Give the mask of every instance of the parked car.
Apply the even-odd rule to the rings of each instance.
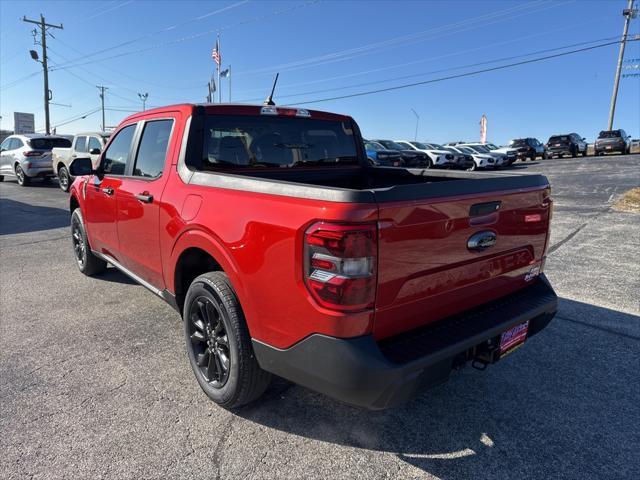
[[[582,137],[575,133],[571,133],[569,134],[555,135],[550,137],[545,147],[547,152],[547,158],[552,158],[556,156],[561,159],[565,154],[576,158],[578,154],[582,154],[582,156],[587,156],[588,150],[588,145],[585,138]]]
[[[403,166],[403,159],[399,151],[387,149],[379,143],[366,140],[364,139],[365,151],[370,164],[377,166],[387,166],[398,167]]]
[[[479,154],[483,154],[491,156],[495,159],[493,166],[495,168],[501,168],[509,165],[509,161],[505,154],[497,152],[492,152],[486,145],[480,144],[460,144],[456,147],[464,147],[469,149]]]
[[[473,160],[473,164],[468,166],[467,170],[490,169],[488,168],[495,169],[495,158],[488,154],[483,153],[479,153],[472,149],[461,145],[456,146],[444,146],[443,148],[453,152],[470,156]]]
[[[33,178],[40,178],[46,181],[54,176],[51,151],[55,147],[61,147],[70,146],[70,141],[64,137],[38,134],[23,134],[21,135],[12,135],[6,138],[0,146],[0,181],[3,181],[5,176],[15,177],[20,186],[28,186]]]
[[[453,168],[465,170],[473,170],[475,167],[475,163],[472,156],[464,153],[458,152],[449,148],[445,146],[430,142],[420,142],[429,149],[440,151],[444,151],[450,153],[454,156],[454,164]]]
[[[471,147],[479,147],[480,153],[487,153],[493,155],[497,162],[497,167],[504,167],[512,165],[517,159],[517,150],[509,147],[499,147],[491,143],[485,143],[475,142],[473,143],[460,144]]]
[[[259,398],[274,374],[348,403],[379,410],[398,404],[422,389],[445,382],[451,370],[469,361],[482,368],[503,358],[545,327],[557,311],[557,297],[543,272],[552,203],[548,181],[543,175],[475,175],[467,172],[369,168],[357,124],[350,116],[273,106],[189,104],[153,109],[130,116],[120,124],[100,158],[97,170],[88,158],[76,158],[71,164],[71,174],[77,177],[70,190],[73,255],[79,270],[86,275],[96,275],[112,264],[173,306],[183,317],[186,351],[199,385],[214,402],[231,409]],[[150,328],[162,328],[162,323],[149,318]]]
[[[413,150],[427,154],[432,162],[433,167],[444,168],[451,168],[457,166],[454,155],[448,151],[428,146],[420,142],[412,141],[397,140],[394,142],[408,150]]]
[[[414,149],[408,149],[401,145],[391,140],[385,140],[375,139],[373,141],[378,143],[388,149],[400,152],[405,166],[411,168],[432,168],[433,163],[430,157],[426,153],[418,151]]]
[[[546,150],[544,145],[535,138],[527,137],[528,138],[513,139],[510,143],[511,147],[517,150],[517,158],[523,161],[529,159],[532,161],[539,157],[544,159],[546,156]]]
[[[626,133],[623,129],[616,129],[618,130],[601,131],[595,142],[594,149],[595,155],[603,155],[610,152],[618,152],[621,154],[629,154],[631,150],[631,136]]]
[[[64,192],[68,191],[73,179],[69,173],[69,165],[71,161],[79,156],[83,156],[91,158],[93,162],[97,162],[99,155],[108,141],[110,134],[109,132],[89,132],[79,134],[74,137],[71,147],[57,147],[52,150],[53,163],[53,168],[54,172],[58,177],[60,187]]]

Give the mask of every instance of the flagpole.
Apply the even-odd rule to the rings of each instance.
[[[221,55],[220,42],[220,36],[218,33],[217,38],[217,51],[218,49],[219,62],[217,62],[217,67],[218,85],[219,99],[219,103],[222,103],[222,92],[220,80]]]

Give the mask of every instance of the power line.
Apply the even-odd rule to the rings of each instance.
[[[236,8],[249,2],[249,0],[242,0],[231,5],[226,6],[207,13],[173,25],[165,27],[159,30],[154,31],[133,39],[122,42],[121,43],[86,54],[71,61],[73,63],[83,59],[83,58],[87,58],[125,46],[150,38],[158,34],[170,31],[196,21]]]
[[[540,5],[541,0],[531,4],[520,5],[482,15],[469,18],[422,31],[364,45],[314,57],[309,57],[292,62],[278,65],[273,65],[239,73],[244,76],[271,74],[275,72],[291,71],[319,66],[342,61],[350,60],[357,56],[372,54],[379,54],[381,50],[385,50],[406,44],[411,44],[431,40],[445,36],[487,26],[563,5],[575,0],[569,0],[562,3],[544,4],[543,8],[518,13],[517,11]]]
[[[505,57],[452,67],[396,77],[354,84],[299,93],[284,95],[278,95],[278,98],[288,98],[342,90],[384,83],[435,74],[449,71],[475,67],[483,65],[532,56],[555,51],[606,41],[617,39],[617,37],[606,37],[599,39],[588,41],[546,49]],[[251,102],[261,100],[262,97],[243,100],[241,102]]]
[[[417,82],[379,89],[328,98],[318,99],[294,103],[296,105],[301,105],[331,101],[363,96],[397,90],[434,83],[481,74],[527,64],[535,63],[551,59],[600,48],[620,43],[620,39],[616,41],[609,42],[566,52],[559,53],[513,63],[464,73]],[[637,41],[639,38],[630,39],[627,41]]]
[[[101,62],[112,59],[144,52],[173,45],[205,36],[220,32],[256,21],[263,20],[273,16],[277,16],[292,12],[320,2],[322,0],[310,0],[305,3],[297,4],[292,7],[274,11],[266,15],[257,16],[231,24],[195,34],[190,35],[174,40],[157,44],[132,51],[124,52],[107,57],[99,58],[80,63],[72,63],[60,65],[57,69],[61,69],[74,68],[80,65],[86,65],[92,63]],[[74,62],[78,62],[84,58],[81,57],[74,60]],[[114,47],[104,50],[106,51],[114,49]]]

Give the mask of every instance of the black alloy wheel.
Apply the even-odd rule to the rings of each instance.
[[[83,235],[82,227],[78,216],[74,215],[72,218],[72,242],[76,261],[81,271],[83,270],[86,264],[87,257],[87,253]]]
[[[228,380],[231,366],[231,357],[228,337],[222,311],[218,305],[205,296],[200,296],[193,301],[190,307],[188,322],[188,330],[192,349],[199,373],[208,384],[216,389],[224,386]]]

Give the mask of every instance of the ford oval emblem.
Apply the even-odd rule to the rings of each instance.
[[[475,234],[470,237],[467,243],[468,250],[482,251],[496,244],[497,239],[497,235],[492,231],[486,230],[488,231],[482,231]]]

